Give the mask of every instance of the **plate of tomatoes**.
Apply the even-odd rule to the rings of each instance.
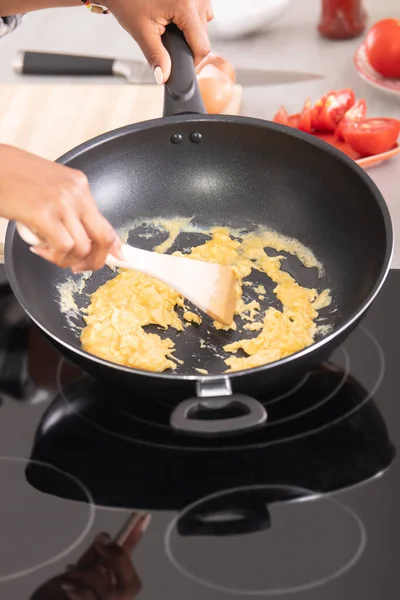
[[[354,56],[354,61],[355,67],[359,75],[368,83],[384,91],[400,96],[400,19],[384,19],[374,24],[369,31],[364,41],[357,50]]]
[[[400,120],[382,117],[367,118],[367,105],[365,99],[357,99],[352,89],[348,88],[337,91],[333,91],[324,95],[314,104],[307,98],[300,113],[288,114],[284,106],[280,107],[272,121],[301,130],[333,145],[352,158],[361,166],[365,168],[386,160],[400,153],[400,147],[397,141],[400,134]]]

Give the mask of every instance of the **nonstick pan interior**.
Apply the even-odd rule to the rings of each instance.
[[[289,257],[284,266],[303,286],[332,289],[333,305],[322,314],[334,328],[334,333],[356,316],[376,291],[387,269],[391,248],[390,222],[384,202],[371,180],[349,160],[334,149],[294,131],[267,122],[229,117],[189,116],[178,119],[170,118],[125,128],[88,143],[66,155],[62,162],[83,170],[87,175],[95,198],[101,210],[116,228],[123,228],[133,221],[162,217],[195,217],[194,222],[203,227],[219,225],[250,230],[257,224],[274,229],[280,233],[297,239],[312,250],[325,267],[325,277],[319,278],[316,269],[305,269],[296,258]],[[7,235],[6,260],[10,280],[19,299],[34,319],[51,335],[74,349],[80,350],[79,340],[58,308],[56,285],[71,275],[34,256],[12,228]],[[220,354],[222,345],[245,335],[215,331],[206,320],[200,328],[190,327],[183,333],[166,332],[176,343],[176,355],[186,361],[172,377],[186,374],[195,375],[194,367],[206,369],[213,375],[226,370]],[[203,235],[180,235],[173,249],[183,249],[204,241]],[[147,249],[159,242],[160,238],[147,239],[138,236],[144,231],[132,231],[128,242]],[[107,268],[94,274],[85,291],[93,291],[112,274]],[[268,286],[268,303],[280,307],[272,293],[273,285],[271,281]],[[210,346],[200,350],[200,338]],[[261,283],[268,283],[264,275]]]

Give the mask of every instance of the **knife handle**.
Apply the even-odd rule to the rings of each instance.
[[[33,75],[60,75],[83,76],[94,76],[113,75],[113,69],[114,59],[97,57],[63,54],[40,52],[27,51],[19,53],[14,63],[14,70],[20,74]]]

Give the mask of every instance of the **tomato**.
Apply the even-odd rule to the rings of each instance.
[[[297,128],[305,132],[310,133],[312,132],[312,127],[311,123],[312,115],[312,107],[311,102],[308,97],[304,104],[302,111],[299,116]]]
[[[273,122],[279,123],[288,126],[310,133],[312,132],[311,125],[311,103],[310,99],[307,99],[303,107],[302,112],[290,115],[289,115],[286,110],[282,105],[274,117]]]
[[[273,122],[280,123],[278,124],[288,125],[289,123],[289,116],[286,110],[282,105],[276,114],[273,119]]]
[[[316,103],[312,109],[311,118],[311,122],[312,128],[318,131],[335,131],[341,119],[347,110],[353,106],[355,102],[355,95],[352,89],[344,89],[337,92],[331,92],[321,97]]]
[[[366,101],[363,99],[359,100],[348,110],[346,112],[342,118],[335,132],[336,137],[340,140],[343,140],[343,129],[346,127],[351,126],[365,119],[366,113]]]
[[[296,113],[288,116],[288,120],[287,125],[290,127],[297,129],[299,129],[300,117],[300,113]]]
[[[384,19],[374,24],[367,34],[365,42],[367,57],[369,62],[374,69],[383,76],[389,78],[400,78],[400,19]]]
[[[343,130],[344,139],[351,147],[363,157],[381,153],[390,150],[395,144],[400,132],[400,122],[394,119],[378,118],[371,118],[362,121],[353,125],[345,127]]]
[[[201,70],[206,66],[210,64],[214,66],[221,71],[229,76],[233,83],[237,82],[236,81],[236,75],[235,70],[232,64],[226,59],[221,56],[210,53],[199,63],[196,69],[197,74],[200,74]]]
[[[210,64],[202,68],[200,72],[197,76],[201,95],[207,112],[211,114],[218,114],[227,106],[231,99],[233,94],[233,82],[229,76]]]

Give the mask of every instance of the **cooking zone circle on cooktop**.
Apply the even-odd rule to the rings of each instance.
[[[183,435],[173,430],[170,425],[171,413],[180,400],[157,394],[150,395],[148,390],[141,393],[140,389],[134,392],[121,389],[99,382],[88,376],[83,376],[80,380],[72,382],[66,374],[66,363],[61,361],[57,376],[59,393],[67,403],[71,404],[77,414],[105,433],[146,445],[175,449],[209,450],[220,451],[255,448],[296,440],[320,431],[349,417],[373,397],[383,378],[385,367],[384,355],[375,337],[361,326],[356,333],[356,342],[360,343],[359,337],[363,338],[364,349],[362,361],[371,367],[362,371],[362,382],[357,381],[359,354],[354,338],[350,338],[332,356],[332,361],[293,382],[284,392],[255,394],[256,398],[268,409],[268,420],[265,426],[233,436],[202,437]]]
[[[360,518],[350,509],[336,499],[326,496],[316,496],[312,491],[286,486],[274,486],[270,485],[231,489],[214,494],[193,503],[173,519],[166,532],[165,541],[167,555],[177,570],[197,583],[217,591],[229,594],[263,596],[280,595],[308,590],[322,585],[342,575],[354,566],[360,558],[366,546],[366,531]]]
[[[95,508],[88,490],[78,479],[50,465],[36,461],[30,461],[23,458],[2,456],[0,460],[0,481],[6,481],[8,485],[2,486],[0,498],[0,529],[2,541],[0,548],[0,584],[32,573],[42,568],[57,562],[67,556],[85,539],[93,524]],[[51,495],[40,492],[29,484],[26,477],[26,469],[28,467],[41,471],[42,476],[52,480],[53,484],[58,480],[61,487],[70,489],[80,501],[73,502]]]

